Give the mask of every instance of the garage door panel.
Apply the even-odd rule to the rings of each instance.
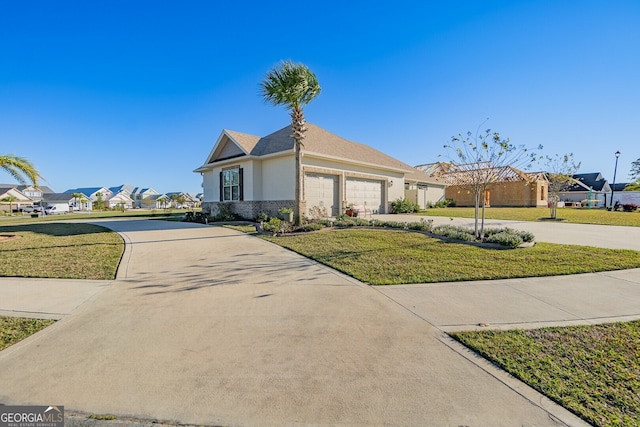
[[[330,175],[316,174],[309,173],[305,175],[305,197],[307,206],[307,210],[315,206],[324,207],[328,215],[333,216],[338,215],[338,177]]]
[[[383,213],[383,186],[384,182],[379,180],[364,179],[358,178],[347,178],[346,183],[346,198],[349,203],[358,206],[365,206],[370,209],[375,213]]]

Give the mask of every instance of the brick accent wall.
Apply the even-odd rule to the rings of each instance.
[[[248,220],[254,220],[260,212],[264,212],[271,216],[278,216],[278,210],[282,208],[287,208],[294,209],[295,200],[280,200],[278,201],[247,201],[225,202],[223,203],[233,203],[234,213]],[[218,212],[218,205],[223,202],[202,202],[202,211],[212,217],[214,217]],[[303,208],[305,207],[303,202]]]

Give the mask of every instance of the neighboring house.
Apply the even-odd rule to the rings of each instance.
[[[160,194],[151,188],[136,187],[132,185],[124,184],[119,186],[108,188],[115,195],[121,193],[125,193],[132,201],[132,207],[141,208],[155,208],[155,201],[152,197]]]
[[[131,209],[134,202],[126,191],[121,191],[116,194],[112,194],[106,201],[106,207],[113,209],[118,208]]]
[[[42,196],[41,202],[43,206],[57,204],[61,204],[65,203],[72,207],[73,207],[74,199],[71,194],[64,192],[66,193],[44,193]]]
[[[93,210],[93,204],[99,200],[101,197],[107,207],[108,206],[107,201],[114,195],[108,188],[104,187],[85,187],[83,188],[78,188],[66,190],[65,193],[80,193],[84,195],[87,199],[86,205],[87,209],[85,210]]]
[[[159,196],[158,192],[151,188],[146,188],[136,187],[130,196],[134,201],[134,206],[140,208],[156,208],[155,197]]]
[[[43,194],[48,193],[55,193],[52,189],[46,186],[41,186],[35,187],[31,185],[18,185],[16,188],[22,192],[22,193],[28,197],[34,202],[38,202],[42,200]]]
[[[194,208],[199,204],[199,200],[192,195],[188,193],[180,192],[169,192],[164,195],[168,197],[171,205],[176,208]],[[183,199],[181,203],[178,202],[179,199]]]
[[[490,163],[485,162],[478,165],[457,164],[444,162],[416,166],[429,176],[436,178],[446,184],[445,199],[455,200],[456,206],[475,206],[475,195],[472,188],[474,174],[481,173],[485,170],[493,176],[497,177],[495,182],[488,185],[484,195],[484,206],[521,207],[547,207],[548,191],[548,181],[543,173],[538,172],[532,173],[522,171],[510,166],[493,167]]]
[[[149,201],[153,201],[153,205],[152,208],[163,209],[170,208],[172,203],[169,197],[165,194],[157,194],[159,195],[154,195],[149,197]]]
[[[613,203],[619,202],[621,204],[625,204],[632,203],[640,206],[640,191],[624,191],[625,187],[630,183],[617,183],[614,185],[610,185],[614,193],[613,196]]]
[[[445,184],[434,177],[432,177],[421,171],[415,168],[413,171],[405,176],[405,198],[419,205],[420,209],[426,209],[429,205],[442,200],[445,199]]]
[[[572,177],[575,183],[565,191],[559,194],[560,201],[565,202],[579,203],[593,207],[604,207],[609,206],[608,200],[610,200],[611,188],[608,182],[603,177],[601,173],[594,173],[576,174]]]
[[[34,201],[19,190],[16,185],[8,184],[0,184],[0,209],[7,212],[11,210],[19,210],[23,206],[32,205]],[[6,201],[1,201],[4,199],[10,199],[14,200],[10,202]]]
[[[425,185],[443,189],[444,185],[435,179],[430,178],[408,165],[366,145],[346,140],[308,122],[301,154],[303,182],[302,188],[303,214],[315,207],[326,209],[327,215],[334,216],[344,212],[346,205],[362,206],[373,213],[389,213],[390,202],[405,197],[405,182],[416,186]],[[245,218],[254,218],[261,212],[276,214],[279,208],[293,208],[295,201],[295,172],[294,143],[289,125],[269,135],[260,137],[227,130],[223,130],[202,166],[194,170],[203,176],[203,211],[216,215],[219,203],[232,202],[236,213]],[[441,196],[434,195],[434,202]]]

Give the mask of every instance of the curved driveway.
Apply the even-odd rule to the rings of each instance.
[[[44,331],[0,352],[0,404],[63,404],[67,410],[193,424],[218,425],[582,425],[580,420],[458,345],[441,332],[450,323],[465,324],[492,319],[479,318],[473,306],[486,308],[484,302],[515,312],[518,305],[549,297],[520,291],[517,298],[500,297],[502,281],[475,284],[501,300],[478,299],[467,314],[457,309],[459,301],[447,294],[426,296],[422,289],[441,289],[446,285],[373,288],[267,242],[223,228],[162,221],[124,220],[101,222],[124,236],[127,246],[117,280],[88,297],[75,311]],[[591,285],[614,276],[612,285],[628,284],[628,298],[640,298],[638,270],[589,276],[596,280],[564,278],[579,289],[585,300]],[[562,300],[563,282],[546,287]],[[455,322],[438,318],[448,311],[462,318]],[[548,278],[533,287],[544,287]],[[398,296],[386,291],[398,289]],[[562,306],[559,313],[571,312]]]

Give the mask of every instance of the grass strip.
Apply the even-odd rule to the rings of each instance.
[[[501,367],[519,379],[594,425],[601,426],[640,426],[640,321],[591,326],[558,327],[532,330],[497,331],[493,330],[462,332],[450,334],[456,339]]]
[[[344,229],[280,237],[260,236],[265,239],[341,271],[363,282],[375,285],[446,282],[575,274],[633,268],[640,268],[640,255],[637,251],[608,249],[580,246],[537,243],[534,247],[508,250],[481,248],[463,244],[446,242],[417,233],[393,230],[367,229]]]
[[[0,276],[13,277],[63,278],[76,279],[100,279],[109,280],[114,279],[118,265],[124,250],[124,242],[118,234],[104,227],[81,223],[36,223],[8,226],[0,226],[0,234],[9,234],[21,236],[19,238],[0,242]]]
[[[54,323],[54,320],[8,317],[0,316],[0,351],[9,346],[16,343]]]

